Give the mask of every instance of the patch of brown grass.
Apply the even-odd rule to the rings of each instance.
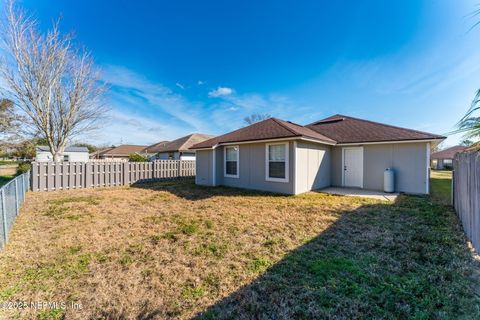
[[[81,302],[83,310],[66,310],[67,318],[103,317],[133,317],[145,311],[157,310],[159,316],[187,318],[253,280],[271,264],[279,260],[287,253],[319,233],[336,220],[343,211],[354,209],[370,200],[348,199],[318,194],[287,197],[230,189],[217,188],[213,191],[193,186],[190,182],[174,182],[175,190],[169,190],[171,182],[157,184],[152,188],[120,188],[42,193],[30,193],[13,230],[6,250],[1,254],[0,271],[1,294],[4,299],[72,301]]]
[[[260,275],[299,248],[316,238],[350,212],[378,204],[375,200],[311,193],[293,197],[275,195],[224,188],[204,188],[195,186],[189,181],[150,184],[143,188],[112,188],[43,193],[29,193],[11,234],[7,247],[0,255],[0,300],[81,302],[83,309],[55,312],[48,316],[72,319],[100,318],[190,318],[256,280]],[[26,309],[22,311],[8,311],[7,316],[30,318],[39,316],[39,310]],[[379,228],[363,232],[363,237],[377,238],[383,232]],[[347,241],[356,234],[341,233],[341,238],[337,242]],[[390,205],[382,205],[379,214],[386,215]],[[386,242],[391,235],[384,233]],[[354,232],[362,234],[361,227]]]

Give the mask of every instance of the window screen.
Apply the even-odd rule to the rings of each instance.
[[[268,150],[268,177],[273,178],[286,179],[286,144],[280,144],[278,145],[269,145]]]
[[[225,174],[228,175],[237,176],[238,174],[238,147],[226,147],[225,156]]]

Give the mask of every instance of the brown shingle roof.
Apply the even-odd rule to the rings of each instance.
[[[429,133],[394,126],[346,116],[337,114],[306,126],[315,131],[331,138],[339,143],[351,143],[374,142],[394,141],[417,140],[445,139],[445,137]]]
[[[302,126],[294,123],[274,118],[265,120],[194,145],[192,149],[210,148],[216,145],[224,143],[242,142],[272,139],[276,139],[298,137],[303,137],[334,144],[341,143],[353,143],[424,140],[445,139],[445,137],[429,133],[394,126],[361,119],[354,118],[341,115],[334,115],[306,126]]]
[[[120,146],[113,148],[102,154],[102,156],[127,156],[133,153],[139,153],[143,151],[146,147],[147,146],[131,145],[120,145]]]
[[[465,151],[468,148],[464,146],[454,146],[431,154],[431,158],[434,159],[453,159],[454,157],[457,153]]]
[[[336,143],[333,140],[321,134],[303,126],[293,123],[274,118],[270,118],[265,120],[231,132],[205,141],[201,143],[195,144],[192,148],[196,149],[209,148],[222,143],[240,142],[261,140],[282,138],[301,137],[305,137],[329,143]]]
[[[196,144],[200,143],[215,137],[212,135],[198,133],[194,133],[180,138],[173,141],[167,143],[159,147],[157,152],[174,152],[178,151],[182,152],[190,150],[188,149]]]
[[[115,147],[109,147],[101,149],[100,149],[90,154],[91,155],[89,156],[94,158],[102,156],[103,154],[114,148]]]
[[[161,141],[159,142],[146,147],[143,151],[146,153],[158,153],[161,148],[168,143],[170,142],[168,141]]]

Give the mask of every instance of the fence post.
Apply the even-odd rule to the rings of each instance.
[[[178,178],[180,179],[182,176],[182,161],[180,157],[178,164]]]
[[[37,179],[39,172],[39,166],[37,162],[33,162],[32,164],[31,175],[32,173],[31,185],[32,191],[39,191],[39,186],[38,177]]]
[[[84,188],[91,188],[92,186],[92,167],[94,164],[89,162],[85,162],[87,163],[84,163],[84,171],[83,171],[85,175],[84,180]]]
[[[5,197],[4,193],[4,189],[2,187],[1,192],[1,197],[2,215],[3,222],[4,236],[4,246],[7,242],[8,238],[7,232],[8,233],[7,219],[6,212]]]
[[[16,178],[14,179],[15,191],[15,201],[16,211],[16,215],[18,215],[19,211],[19,204],[18,187],[18,179]]]
[[[455,170],[452,170],[451,188],[451,204],[454,208],[455,206],[455,199],[454,201],[455,195],[454,189],[455,187]]]
[[[130,181],[129,176],[129,162],[124,162],[122,163],[123,179],[123,185],[129,185]]]

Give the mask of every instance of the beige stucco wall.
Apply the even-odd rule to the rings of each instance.
[[[427,186],[429,182],[427,175],[427,143],[422,142],[420,143],[373,144],[371,145],[363,145],[364,155],[364,164],[363,183],[365,189],[376,190],[383,190],[383,173],[386,168],[391,166],[395,171],[395,191],[417,194],[423,194],[427,193]],[[337,146],[332,148],[332,185],[337,186],[342,186],[342,146]]]
[[[296,175],[295,179],[296,187],[295,189],[297,194],[330,186],[331,180],[331,146],[315,143],[299,141],[297,142],[296,161]]]

